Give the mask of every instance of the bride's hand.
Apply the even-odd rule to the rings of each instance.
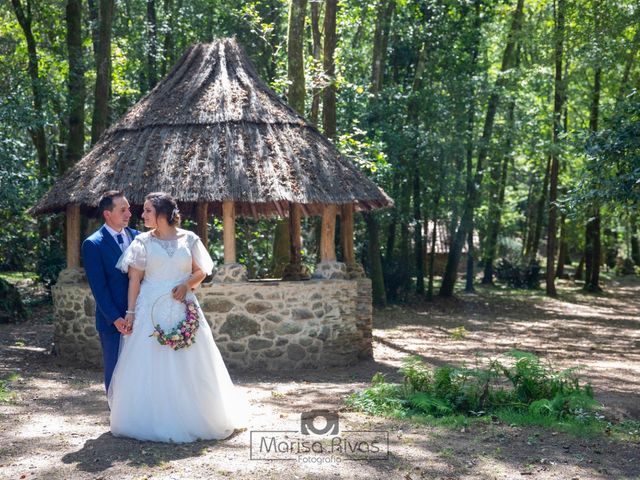
[[[180,301],[184,301],[184,299],[188,290],[188,286],[186,284],[182,284],[177,286],[172,289],[172,295],[174,299]]]
[[[135,317],[133,313],[127,313],[125,317],[125,322],[126,326],[127,334],[130,334],[132,331],[134,321]]]

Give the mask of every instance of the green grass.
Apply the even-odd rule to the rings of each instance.
[[[20,379],[20,376],[16,373],[11,373],[5,378],[0,380],[0,403],[14,403],[17,399],[16,393],[11,390],[10,385]]]
[[[537,426],[564,432],[576,437],[583,438],[587,438],[596,436],[605,433],[608,423],[603,420],[593,417],[582,419],[571,417],[559,418],[536,414],[529,412],[523,412],[510,409],[503,409],[495,412],[494,415],[502,422],[509,425],[518,426]]]

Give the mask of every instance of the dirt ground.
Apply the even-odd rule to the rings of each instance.
[[[53,329],[50,306],[39,307],[28,322],[16,325],[0,325],[0,379],[19,376],[8,384],[14,400],[0,403],[0,479],[229,478],[235,479],[398,478],[406,480],[429,479],[615,479],[640,478],[640,444],[615,441],[606,435],[583,439],[537,427],[516,427],[494,422],[461,429],[419,426],[409,422],[372,417],[345,409],[344,397],[368,385],[372,375],[379,370],[395,380],[401,360],[408,355],[418,355],[431,365],[456,364],[473,361],[475,352],[496,357],[513,348],[534,352],[562,366],[581,365],[609,419],[640,419],[640,280],[608,281],[604,295],[586,296],[568,281],[561,282],[559,299],[549,299],[540,294],[481,289],[475,294],[376,311],[374,321],[374,359],[348,368],[289,372],[281,374],[231,371],[233,380],[246,392],[252,406],[248,428],[225,440],[172,445],[115,438],[109,433],[108,411],[100,372],[60,364],[51,353]],[[315,461],[307,454],[292,460],[252,460],[249,447],[253,431],[300,430],[300,413],[314,409],[328,409],[339,413],[340,431],[375,430],[388,435],[388,456],[382,459]],[[468,334],[456,341],[449,331],[463,325]]]

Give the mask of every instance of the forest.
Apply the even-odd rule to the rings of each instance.
[[[56,180],[91,148],[103,132],[162,79],[191,44],[234,36],[245,49],[263,81],[312,123],[396,202],[393,208],[355,215],[356,255],[373,281],[374,304],[381,306],[418,297],[450,296],[498,281],[512,288],[541,288],[554,297],[557,278],[572,278],[587,292],[601,291],[601,273],[636,274],[640,265],[638,201],[640,197],[640,69],[640,7],[634,0],[340,0],[265,0],[249,1],[201,0],[3,0],[0,4],[0,198],[0,269],[33,271],[49,286],[64,266],[64,215],[33,217],[28,211]],[[276,219],[238,219],[238,258],[256,278],[273,276],[277,268]],[[303,260],[312,266],[318,253],[318,218],[304,219]],[[222,259],[219,219],[212,218],[210,250],[215,259]],[[84,219],[84,237],[96,223]]]

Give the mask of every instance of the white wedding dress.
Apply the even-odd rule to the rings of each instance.
[[[248,405],[242,393],[232,382],[212,335],[211,330],[200,309],[199,327],[195,335],[195,343],[187,348],[176,350],[161,344],[151,335],[156,323],[167,333],[185,318],[185,305],[171,298],[171,289],[186,280],[192,272],[192,259],[207,274],[211,274],[213,263],[203,244],[195,233],[178,228],[177,240],[159,240],[149,232],[139,234],[119,259],[117,267],[126,272],[130,265],[145,272],[136,304],[132,335],[122,337],[118,361],[109,387],[108,398],[111,411],[111,431],[113,435],[160,442],[189,442],[198,440],[227,438],[237,428],[245,427]],[[189,292],[187,297],[197,303],[194,295]]]

